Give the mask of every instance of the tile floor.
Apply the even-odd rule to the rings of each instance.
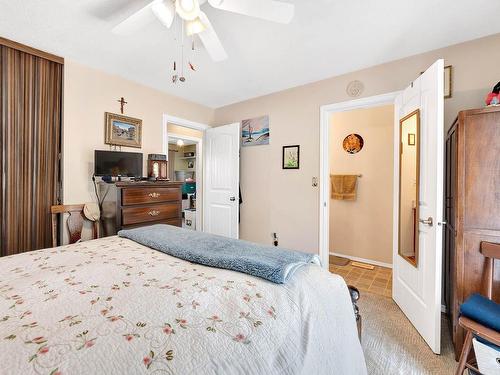
[[[343,277],[348,285],[353,285],[361,291],[368,291],[372,293],[387,297],[392,297],[392,270],[388,268],[377,266],[372,270],[368,270],[353,266],[352,266],[350,261],[349,264],[345,266],[339,266],[330,264],[330,272],[338,274]]]

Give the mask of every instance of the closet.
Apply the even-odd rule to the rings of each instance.
[[[464,330],[458,326],[459,307],[469,295],[476,292],[484,294],[485,280],[485,259],[480,252],[480,243],[484,241],[500,243],[500,106],[487,108],[461,111],[448,133],[446,143],[445,210],[446,221],[444,255],[444,296],[450,321],[456,359],[460,356],[464,338]],[[496,260],[493,293],[493,299],[500,304],[500,265]]]
[[[63,59],[0,37],[0,184],[1,188],[0,203],[0,256],[4,256],[51,246],[51,234],[50,207],[59,201],[61,177],[60,160],[61,151],[63,76]]]

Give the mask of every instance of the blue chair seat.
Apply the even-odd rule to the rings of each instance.
[[[479,294],[475,293],[470,296],[460,307],[460,315],[472,320],[498,332],[500,332],[500,305],[493,301]]]

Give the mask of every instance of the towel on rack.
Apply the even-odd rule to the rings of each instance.
[[[357,194],[357,175],[330,175],[331,183],[331,199],[338,200],[356,200]]]

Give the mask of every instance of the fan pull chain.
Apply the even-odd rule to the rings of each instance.
[[[185,82],[186,79],[184,75],[184,22],[182,22],[181,42],[181,77],[178,79],[182,82]]]
[[[177,83],[179,76],[178,78],[177,69],[177,64],[174,56],[173,68],[172,81],[175,85]],[[173,30],[172,28],[173,33],[173,37],[174,45],[177,45],[178,38],[177,37],[178,29],[176,19],[174,19],[173,26]]]

